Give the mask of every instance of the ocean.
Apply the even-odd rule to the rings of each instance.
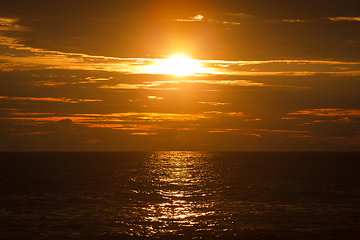
[[[281,240],[351,240],[360,239],[360,152],[208,152],[186,151],[162,151],[158,152],[38,152],[16,153],[0,152],[0,239],[7,239],[182,239],[218,239],[265,240],[270,234]]]

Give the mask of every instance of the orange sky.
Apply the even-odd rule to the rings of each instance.
[[[164,150],[256,151],[360,151],[360,43],[358,1],[291,1],[212,1],[101,1],[14,1],[2,4],[0,13],[0,151],[141,151]]]

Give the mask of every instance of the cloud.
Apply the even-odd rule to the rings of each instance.
[[[161,58],[122,58],[92,55],[81,53],[72,53],[57,51],[51,51],[38,48],[30,47],[20,43],[20,38],[12,37],[0,36],[0,44],[3,48],[4,54],[0,55],[0,71],[24,70],[45,69],[58,69],[77,70],[94,71],[117,72],[128,74],[172,74],[166,71],[155,72],[151,70],[154,67],[166,63],[167,59]],[[191,75],[209,76],[213,75],[236,76],[311,76],[323,74],[323,75],[342,76],[360,76],[360,62],[337,61],[325,60],[300,60],[296,59],[239,61],[215,60],[203,60],[193,59],[192,62],[199,66]],[[2,19],[2,27],[8,29],[21,29],[20,26],[14,27],[17,20],[11,19]],[[112,78],[96,77],[88,77],[86,82],[96,82],[109,80]],[[191,18],[197,21],[204,21],[205,17],[202,15],[197,15]],[[123,85],[125,86],[118,86],[126,89],[133,87],[138,88],[143,88],[147,86]],[[229,19],[225,22],[231,23]],[[312,67],[305,67],[310,64]],[[260,69],[255,68],[261,65]],[[240,17],[243,15],[235,15]],[[8,48],[9,52],[6,52]]]
[[[171,81],[160,81],[146,82],[138,84],[119,84],[112,86],[105,85],[98,87],[100,88],[111,89],[126,89],[130,90],[139,89],[146,89],[167,90],[175,90],[180,88],[183,87],[178,85],[187,84],[206,84],[213,85],[236,86],[254,86],[258,87],[269,86],[262,83],[258,83],[247,80],[173,80]],[[176,85],[173,87],[159,87],[163,85]]]
[[[132,135],[136,135],[147,136],[152,135],[156,135],[159,133],[151,132],[134,132],[130,134]]]
[[[73,123],[71,119],[65,118],[67,119],[62,119],[58,121],[58,125],[62,128],[69,129],[72,127]]]
[[[299,134],[310,133],[310,131],[306,131],[292,130],[287,130],[281,129],[283,130],[275,129],[255,129],[256,131],[267,132],[282,133],[294,133]]]
[[[54,115],[54,113],[42,113],[26,112],[12,112],[8,115],[15,116],[39,116],[43,115],[41,116],[50,115]],[[18,111],[18,109],[13,109],[13,111]]]
[[[301,124],[299,125],[308,125],[320,123],[353,123],[353,121],[348,117],[343,117],[345,118],[341,118],[333,120],[312,120],[312,121]]]
[[[37,81],[35,82],[30,82],[35,86],[55,86],[64,85],[68,83],[66,82],[62,82],[46,81]]]
[[[0,18],[0,31],[28,31],[30,30],[26,28],[15,23],[19,21],[19,19],[17,18]]]
[[[196,16],[185,19],[176,19],[176,21],[191,22],[195,22],[202,21],[204,17],[204,16],[200,14],[197,14]]]
[[[263,137],[261,136],[265,134],[264,133],[276,134],[276,135],[280,134],[284,134],[289,136],[298,138],[299,137],[306,138],[313,137],[308,135],[311,132],[309,131],[290,130],[268,129],[231,129],[221,128],[218,128],[210,130],[207,132],[214,133],[234,133],[240,135],[252,136],[259,137]]]
[[[284,59],[282,60],[260,60],[240,61],[236,61],[216,60],[202,60],[202,62],[207,63],[221,64],[225,64],[226,66],[231,65],[237,65],[241,66],[250,65],[255,65],[270,64],[275,63],[296,64],[312,64],[333,65],[359,65],[360,63],[360,62],[337,61],[327,60],[310,60]]]
[[[183,129],[184,122],[191,122],[189,123],[214,118],[210,114],[202,113],[161,113],[147,112],[143,113],[131,112],[100,114],[66,114],[44,113],[39,113],[19,112],[19,110],[14,111],[5,116],[0,118],[3,120],[11,120],[11,125],[16,126],[29,125],[42,127],[50,124],[54,124],[60,128],[76,130],[80,127],[97,128],[104,128],[125,131],[137,135],[155,135],[157,130],[174,129],[176,130]],[[191,128],[185,128],[188,130]]]
[[[37,97],[14,97],[4,96],[0,96],[0,99],[10,100],[14,101],[18,100],[23,101],[39,101],[58,102],[72,103],[87,102],[97,102],[102,101],[104,100],[94,99],[73,99],[62,97],[64,98],[60,98],[44,97],[45,98]]]
[[[283,19],[282,22],[297,23],[302,23],[307,22],[305,20],[295,19]]]
[[[128,74],[149,74],[153,75],[160,74],[170,74],[167,72],[155,72],[151,71],[151,67],[158,65],[167,60],[165,59],[143,58],[120,58],[90,55],[79,53],[69,53],[54,51],[50,51],[29,47],[19,44],[15,38],[0,37],[0,45],[19,51],[17,55],[11,54],[5,54],[0,56],[0,60],[4,61],[0,65],[1,71],[40,69],[58,69],[77,70],[94,71],[117,72]],[[321,74],[325,75],[342,76],[360,76],[360,62],[335,61],[325,60],[288,60],[242,61],[210,60],[198,60],[194,59],[193,61],[203,66],[191,75],[205,75],[244,76],[312,76]],[[112,78],[91,77],[87,77],[88,82],[96,82],[109,80]],[[319,65],[315,68],[320,70],[310,71],[303,68],[308,64]],[[262,64],[261,70],[244,68]],[[345,66],[341,68],[332,68],[340,65]],[[330,66],[325,70],[323,66]],[[289,68],[294,69],[289,72]]]
[[[201,104],[205,104],[213,106],[226,105],[231,104],[229,103],[215,102],[198,102]]]
[[[18,136],[33,135],[38,135],[49,134],[52,132],[32,132],[28,131],[28,132],[12,133],[10,134],[14,136]]]
[[[221,13],[216,13],[218,14],[213,13],[212,15],[214,15],[208,20],[211,22],[212,22],[229,25],[241,25],[241,21],[245,21],[243,20],[252,17],[252,15],[241,13],[223,12]]]
[[[189,130],[194,128],[200,126],[201,121],[207,121],[210,119],[222,119],[225,117],[233,118],[234,117],[240,117],[242,121],[247,121],[248,116],[241,112],[224,112],[216,111],[197,113],[167,113],[145,112],[124,112],[103,114],[99,113],[71,114],[54,113],[24,112],[14,109],[0,119],[5,120],[10,120],[12,125],[33,125],[44,126],[50,123],[55,124],[59,127],[69,129],[77,129],[78,127],[99,128],[105,128],[130,132],[148,132],[150,135],[159,130],[180,129],[185,130]],[[185,122],[186,122],[187,127],[183,127]],[[207,127],[203,129],[206,131]]]
[[[171,80],[169,81],[157,81],[138,83],[123,83],[111,86],[107,85],[103,85],[97,88],[109,89],[130,90],[169,90],[190,89],[194,86],[190,86],[192,85],[199,84],[208,85],[208,87],[215,85],[227,87],[265,87],[280,88],[303,89],[311,89],[311,87],[302,86],[280,85],[273,85],[255,82],[248,80]],[[202,90],[206,91],[207,89],[203,87]],[[210,89],[213,90],[213,88]]]
[[[203,21],[215,23],[227,24],[234,25],[239,25],[242,23],[232,21],[228,21],[224,20],[223,21],[214,19],[215,18],[204,18],[204,16],[200,14],[197,14],[196,16],[183,19],[176,19],[176,21],[185,22],[198,22]],[[227,14],[233,17],[236,16],[236,17],[241,16],[243,17],[247,15],[237,14],[231,14],[233,15]]]
[[[11,113],[9,119],[17,119],[19,120],[24,119],[38,121],[50,122],[55,121],[65,120],[69,119],[73,122],[80,123],[89,123],[91,122],[104,123],[115,122],[113,123],[122,122],[152,122],[175,121],[196,121],[194,120],[213,118],[202,113],[195,114],[189,113],[165,113],[143,112],[144,113],[132,112],[115,113],[105,114],[68,114],[64,116],[51,116],[51,113],[16,113]]]
[[[123,83],[125,84],[118,84],[113,86],[103,85],[98,88],[111,89],[125,89],[129,90],[144,89],[154,89],[161,90],[161,88],[157,88],[157,86],[161,85],[156,82],[151,82],[153,83],[134,84],[129,84]],[[168,88],[164,88],[164,90],[169,90]]]
[[[229,116],[243,117],[244,115],[244,113],[242,112],[229,112],[225,114]]]
[[[216,21],[216,22],[224,24],[235,25],[240,25],[242,24],[238,22],[234,22],[230,21],[231,22],[227,21],[221,21],[223,22]]]
[[[337,61],[325,60],[309,60],[285,59],[283,60],[264,60],[260,61],[256,60],[250,61],[236,61],[214,60],[202,60],[201,63],[208,66],[208,69],[213,69],[212,74],[217,75],[227,75],[250,76],[311,76],[320,75],[347,76],[360,76],[360,62]],[[261,71],[255,67],[261,64]],[[308,67],[307,65],[312,65]],[[311,71],[307,69],[312,69]]]
[[[70,53],[58,51],[50,51],[39,48],[29,47],[21,43],[19,38],[0,36],[0,46],[18,51],[15,53],[11,52],[11,53],[1,55],[0,59],[5,62],[0,63],[1,71],[21,70],[38,69],[58,69],[81,70],[93,70],[114,72],[135,73],[138,71],[139,66],[146,65],[158,59],[142,58],[121,58],[101,56],[91,55],[80,53]]]
[[[330,108],[324,108],[322,109],[314,109],[302,110],[295,112],[287,114],[290,115],[305,115],[320,116],[324,117],[343,116],[360,116],[360,110],[358,109],[350,109]]]
[[[331,137],[325,140],[333,142],[339,145],[346,146],[360,146],[360,135],[356,135],[352,137]]]
[[[154,96],[148,96],[148,99],[153,100],[162,100],[163,98],[162,97]]]
[[[298,121],[298,124],[302,126],[309,126],[313,125],[322,124],[325,126],[332,127],[329,131],[333,132],[337,131],[340,125],[352,126],[356,126],[360,119],[360,109],[351,109],[329,108],[325,108],[321,109],[310,109],[297,111],[292,113],[288,113],[287,115],[292,117],[285,117],[281,119],[288,120],[293,120]],[[334,128],[335,124],[338,127]]]
[[[331,18],[327,18],[330,19],[332,21],[360,21],[360,17],[329,17]]]
[[[253,16],[251,15],[250,15],[242,13],[225,12],[224,12],[220,14],[231,16],[234,17],[246,18],[251,17]]]
[[[87,77],[86,80],[88,80],[90,82],[104,81],[108,81],[114,78],[112,77],[107,77],[109,78],[103,77]]]

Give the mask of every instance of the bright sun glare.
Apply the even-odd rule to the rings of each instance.
[[[168,74],[180,76],[184,76],[202,72],[201,70],[202,64],[201,64],[196,60],[194,60],[190,58],[185,55],[174,55],[166,59],[161,60],[160,64],[155,66],[151,66],[150,71],[154,74]]]

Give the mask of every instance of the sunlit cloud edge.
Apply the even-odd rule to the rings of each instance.
[[[118,72],[126,74],[148,74],[155,75],[159,74],[172,75],[165,72],[151,72],[149,67],[153,66],[167,59],[151,58],[123,58],[103,56],[90,55],[82,53],[69,53],[58,51],[51,51],[38,48],[29,47],[19,43],[19,38],[0,36],[0,43],[3,47],[19,51],[18,55],[13,53],[0,56],[4,62],[0,64],[1,71],[23,70],[46,69],[58,69],[95,71]],[[322,74],[326,75],[343,76],[360,76],[360,70],[356,69],[349,70],[343,69],[339,71],[273,71],[265,69],[261,71],[252,71],[237,69],[233,69],[233,67],[240,66],[262,65],[271,64],[299,64],[303,65],[307,64],[318,65],[346,65],[353,66],[360,65],[360,62],[354,62],[330,60],[270,60],[233,61],[223,60],[205,60],[193,59],[193,61],[204,66],[197,70],[186,75],[203,76],[223,75],[226,76],[273,76],[277,75],[281,76],[310,76]],[[27,52],[28,56],[24,56]]]
[[[0,96],[0,99],[8,100],[13,101],[18,101],[16,100],[23,101],[38,101],[57,102],[71,103],[90,102],[99,102],[104,100],[94,99],[72,99],[63,97],[63,98],[44,97],[22,97],[4,96]]]

